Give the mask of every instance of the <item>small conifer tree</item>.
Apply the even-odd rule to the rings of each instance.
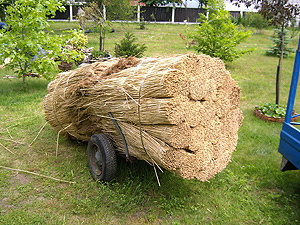
[[[126,57],[133,56],[138,57],[142,57],[144,52],[145,51],[147,47],[146,48],[145,44],[139,44],[133,43],[138,39],[132,33],[128,32],[126,32],[124,37],[119,44],[116,44],[117,52],[117,56],[122,56]]]
[[[282,29],[274,29],[274,31],[276,35],[276,37],[269,38],[273,41],[274,46],[270,48],[272,49],[266,51],[266,55],[280,57],[281,53],[282,32],[281,30]],[[288,45],[291,41],[291,39],[287,37],[289,37],[289,32],[286,28],[284,31],[284,37],[285,35],[284,41],[283,52],[283,56],[284,58],[288,56],[288,55],[296,49],[293,48],[289,48]]]

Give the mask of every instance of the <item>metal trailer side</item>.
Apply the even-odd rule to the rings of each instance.
[[[300,114],[296,115],[293,115],[294,107],[299,77],[300,61],[300,37],[299,39],[298,48],[296,51],[293,73],[291,82],[289,95],[285,119],[283,123],[282,130],[280,136],[280,141],[278,151],[282,154],[283,158],[282,157],[281,171],[297,169],[300,169],[300,123],[290,121],[294,118],[300,116]]]

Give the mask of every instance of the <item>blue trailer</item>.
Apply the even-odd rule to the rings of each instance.
[[[281,171],[289,170],[300,169],[300,123],[298,122],[292,122],[292,118],[300,117],[300,114],[293,115],[295,99],[296,95],[299,76],[300,62],[300,37],[299,39],[298,48],[296,53],[293,72],[290,89],[285,119],[283,123],[282,130],[280,136],[280,141],[278,150],[282,155]]]

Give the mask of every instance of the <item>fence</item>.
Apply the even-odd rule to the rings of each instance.
[[[181,22],[185,21],[194,22],[199,18],[199,13],[205,13],[206,11],[207,10],[196,8],[176,8],[174,9],[170,7],[146,7],[146,6],[140,8],[140,16],[136,13],[134,16],[133,21],[138,21],[138,18],[142,18],[143,17],[145,21],[166,22]],[[77,14],[79,6],[75,5],[71,5],[73,6],[65,6],[66,10],[62,12],[57,11],[55,17],[52,19],[59,20],[71,20],[76,19]]]
[[[183,8],[161,7],[149,7],[145,6],[137,9],[137,12],[132,19],[132,21],[139,21],[142,16],[145,21],[164,22],[185,22],[183,21],[192,22],[197,22],[197,19],[200,17],[199,14],[206,14],[206,10],[199,8]],[[57,11],[55,17],[52,19],[61,20],[71,20],[76,19],[79,6],[77,5],[70,6],[65,6],[66,10],[62,12]],[[240,12],[237,11],[229,13],[234,17],[237,18]]]
[[[145,21],[167,22],[182,22],[186,20],[186,21],[191,22],[197,22],[200,13],[206,13],[206,9],[194,8],[174,8],[176,9],[169,7],[141,7],[140,12],[141,10],[140,17],[143,17]]]

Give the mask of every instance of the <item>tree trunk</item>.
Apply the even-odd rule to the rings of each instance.
[[[106,50],[104,49],[105,41],[105,26],[103,30],[103,35],[102,46],[102,50]]]
[[[99,42],[99,50],[102,51],[102,26],[100,26],[100,35],[99,39],[100,37]]]
[[[25,89],[26,85],[26,81],[25,83],[26,79],[26,73],[23,73],[23,88]]]
[[[280,94],[281,84],[282,70],[282,66],[284,50],[284,42],[285,38],[284,33],[285,28],[284,27],[284,22],[281,27],[281,31],[282,35],[281,38],[281,54],[279,60],[277,69],[276,84],[276,103],[278,106],[279,108],[280,104]]]

